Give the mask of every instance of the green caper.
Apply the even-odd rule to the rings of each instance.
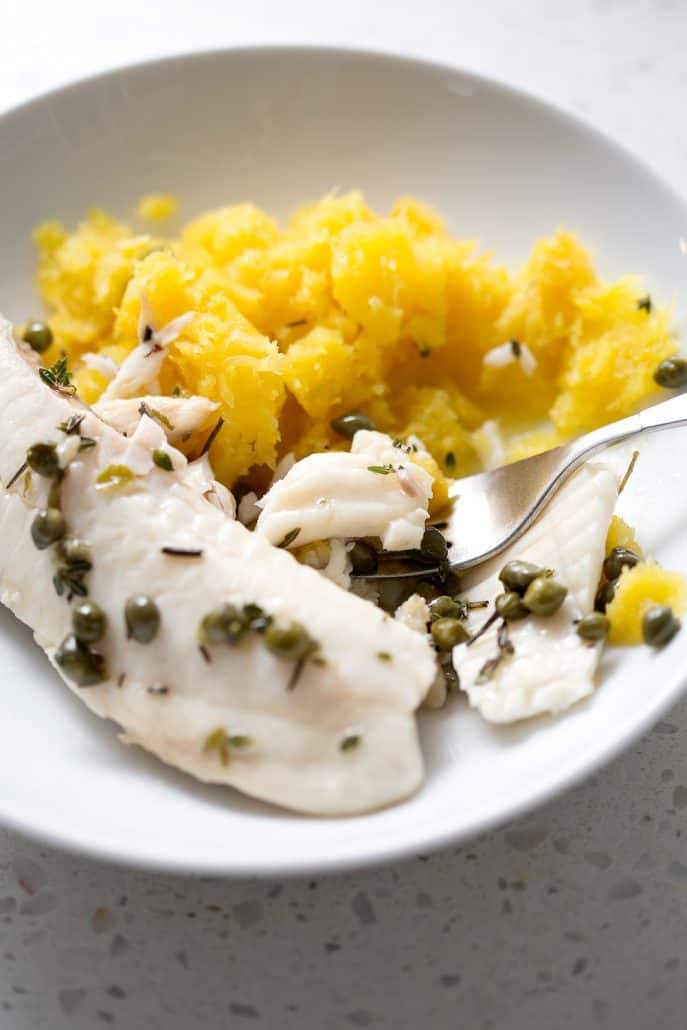
[[[610,621],[607,616],[599,612],[594,612],[585,616],[578,621],[576,626],[576,630],[579,636],[584,640],[588,642],[597,642],[606,638],[610,629]]]
[[[35,320],[28,323],[23,334],[23,339],[31,346],[33,350],[40,354],[44,352],[49,348],[53,341],[53,335],[49,325],[41,321]]]
[[[623,568],[626,567],[631,568],[638,564],[640,557],[633,551],[626,547],[614,547],[603,563],[603,572],[608,580],[614,580],[618,578]]]
[[[617,580],[610,580],[599,587],[595,596],[594,608],[596,612],[604,613],[607,607],[612,601],[615,595],[617,584]]]
[[[75,538],[68,538],[59,542],[59,557],[69,565],[77,565],[81,567],[86,571],[92,567],[92,552],[90,546],[85,542]]]
[[[369,575],[373,574],[377,571],[378,563],[377,552],[373,546],[362,540],[358,540],[353,545],[348,554],[352,567],[352,573],[360,575]]]
[[[554,614],[561,606],[568,592],[566,587],[557,581],[545,575],[541,575],[533,579],[527,588],[523,597],[523,603],[534,615],[548,616]]]
[[[432,639],[436,647],[440,651],[445,652],[450,650],[457,645],[464,642],[469,638],[469,634],[464,625],[458,618],[442,617],[432,623],[431,628],[431,633]]]
[[[374,423],[370,417],[360,412],[352,412],[342,415],[332,420],[330,424],[332,429],[340,435],[348,439],[352,439],[359,430],[374,430]]]
[[[500,580],[508,591],[523,594],[535,578],[552,575],[551,571],[525,561],[514,560],[507,563],[502,569],[499,575]]]
[[[147,595],[140,594],[130,597],[125,603],[125,620],[128,638],[132,638],[141,644],[148,644],[154,639],[158,632],[160,624],[160,612],[154,600]]]
[[[264,636],[265,644],[272,653],[283,658],[298,661],[308,656],[315,648],[315,644],[303,626],[295,621],[285,626],[272,625],[266,629]]]
[[[100,606],[93,601],[83,600],[72,611],[72,625],[74,634],[82,643],[93,643],[101,639],[105,631],[107,622],[106,615]]]
[[[419,581],[414,588],[414,592],[424,599],[428,604],[440,596],[440,591],[435,584],[427,581]]]
[[[655,647],[662,647],[673,638],[680,628],[680,623],[669,606],[663,605],[656,605],[647,610],[644,614],[642,621],[642,632],[645,643]]]
[[[247,630],[252,617],[250,612],[244,614],[231,604],[223,604],[206,614],[201,623],[199,630],[199,636],[202,643],[214,645],[233,645],[244,635]]]
[[[66,522],[61,510],[54,508],[39,510],[35,516],[31,525],[31,534],[34,545],[40,550],[45,549],[63,538],[66,532]]]
[[[656,369],[653,377],[656,384],[664,388],[673,389],[677,389],[687,385],[687,361],[676,357],[672,357],[661,362]]]
[[[82,687],[92,686],[102,681],[105,677],[105,665],[103,656],[98,652],[93,650],[77,638],[74,634],[69,634],[55,653],[55,660],[58,666],[62,669],[69,680]]]
[[[447,617],[454,619],[460,619],[465,617],[465,606],[455,600],[447,595],[441,595],[430,602],[429,607],[432,622],[438,619]]]
[[[432,563],[444,563],[447,559],[448,553],[447,542],[441,531],[435,527],[431,526],[425,529],[420,546],[420,550],[423,557]]]
[[[54,478],[59,474],[60,470],[57,452],[55,445],[47,443],[38,443],[29,448],[27,452],[26,459],[27,463],[32,470],[43,477],[50,478]]]
[[[495,609],[498,615],[507,621],[517,621],[526,617],[531,613],[524,603],[520,595],[514,591],[510,591],[497,596],[495,600]]]

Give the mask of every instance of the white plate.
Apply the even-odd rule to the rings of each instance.
[[[679,242],[687,233],[687,211],[683,203],[633,158],[588,127],[526,95],[451,69],[379,55],[303,49],[258,49],[189,56],[117,71],[40,98],[0,118],[1,235],[0,308],[17,321],[36,311],[30,231],[35,222],[50,215],[71,221],[95,204],[127,215],[142,192],[170,188],[180,196],[185,217],[209,206],[250,199],[278,215],[337,186],[363,189],[372,204],[385,208],[400,193],[423,196],[447,216],[452,232],[477,239],[506,260],[522,260],[534,238],[562,224],[577,231],[594,252],[603,273],[642,272],[655,297],[680,304],[687,266]],[[3,731],[0,753],[0,822],[64,848],[156,869],[227,874],[293,874],[358,866],[461,841],[540,803],[596,769],[650,726],[683,692],[687,662],[687,630],[658,655],[641,648],[607,657],[596,695],[565,716],[505,730],[487,726],[460,700],[420,719],[428,778],[416,797],[388,811],[344,820],[302,818],[252,802],[225,788],[207,788],[118,743],[114,725],[99,722],[61,685],[25,630],[5,611],[0,613],[0,679]],[[650,549],[667,564],[687,570],[687,479],[675,459],[687,437],[676,432],[649,441],[622,504]]]

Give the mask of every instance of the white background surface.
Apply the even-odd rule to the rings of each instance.
[[[0,1029],[164,1028],[169,1029],[382,1027],[437,1030],[606,1027],[669,1030],[684,1025],[687,856],[682,833],[687,830],[687,703],[681,704],[643,743],[590,783],[533,816],[469,846],[379,871],[308,882],[275,883],[203,881],[130,873],[50,852],[6,833],[0,836]],[[299,0],[245,4],[148,0],[148,4],[12,3],[2,16],[3,57],[0,63],[0,103],[3,107],[82,74],[162,53],[245,42],[328,42],[390,49],[448,61],[520,85],[583,115],[638,153],[684,193],[686,161],[687,3],[601,0],[559,4],[537,0],[465,2],[351,2],[339,8]]]

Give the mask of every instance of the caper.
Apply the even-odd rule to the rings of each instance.
[[[507,621],[517,621],[526,617],[531,613],[524,603],[520,595],[514,591],[510,591],[497,596],[495,600],[495,609],[498,615]]]
[[[285,626],[272,625],[266,629],[264,636],[265,644],[272,653],[280,657],[297,661],[301,660],[311,653],[316,648],[314,643],[303,626],[295,621]]]
[[[415,584],[414,591],[416,593],[425,600],[428,604],[440,596],[440,591],[434,583],[426,581],[421,581]]]
[[[656,369],[653,377],[656,384],[662,387],[670,389],[677,389],[687,385],[687,361],[676,357],[672,357],[661,362]]]
[[[250,612],[244,614],[231,604],[223,604],[206,614],[200,625],[199,634],[202,643],[214,645],[231,645],[237,643],[247,630],[252,617]]]
[[[433,622],[441,618],[446,618],[459,619],[464,617],[465,613],[464,605],[447,595],[441,595],[430,602],[429,607],[431,618]]]
[[[44,443],[38,443],[29,448],[26,457],[27,463],[32,470],[43,477],[50,478],[56,477],[60,471],[59,462],[56,448],[54,444]]]
[[[92,552],[90,546],[85,542],[75,538],[69,538],[61,541],[59,545],[59,555],[62,560],[71,565],[81,565],[87,572],[86,565],[89,570],[92,566]]]
[[[41,321],[36,320],[28,323],[23,334],[23,339],[31,346],[33,350],[40,354],[47,350],[53,341],[53,335],[49,325]]]
[[[74,634],[69,634],[55,653],[55,660],[58,666],[62,669],[69,680],[82,687],[92,686],[102,681],[105,677],[105,665],[103,656],[98,652],[93,650],[77,638]]]
[[[362,540],[358,540],[353,545],[348,554],[352,567],[353,573],[360,575],[369,575],[373,574],[377,571],[378,563],[377,552],[373,546]]]
[[[350,412],[332,420],[330,424],[332,429],[338,434],[351,440],[357,432],[361,430],[374,430],[374,423],[370,417],[360,412]]]
[[[595,597],[594,608],[596,612],[604,613],[607,607],[612,601],[615,595],[617,584],[617,580],[611,580],[601,585],[598,589]]]
[[[566,587],[557,581],[545,575],[540,575],[531,581],[523,597],[523,603],[533,614],[545,616],[552,615],[560,608],[568,592]]]
[[[464,625],[458,618],[442,617],[433,622],[431,626],[431,633],[432,639],[436,647],[440,651],[445,652],[450,650],[457,645],[464,642],[469,638],[469,634]]]
[[[83,643],[93,643],[99,640],[104,634],[107,621],[105,613],[99,605],[92,601],[83,600],[72,610],[72,623],[74,635]]]
[[[152,598],[143,594],[131,596],[125,603],[125,619],[127,631],[127,636],[143,644],[148,644],[154,639],[158,632],[160,624],[160,613],[158,607]]]
[[[55,508],[47,508],[37,512],[31,525],[31,534],[34,545],[40,550],[45,549],[64,537],[67,528],[65,518],[60,510]]]
[[[618,546],[614,548],[606,558],[603,564],[603,570],[605,575],[608,580],[614,580],[618,578],[623,568],[626,567],[631,568],[638,564],[640,557],[633,551],[627,548]]]
[[[431,526],[425,529],[420,546],[420,550],[424,558],[432,562],[442,563],[447,560],[448,552],[447,543],[442,533],[436,528]]]
[[[607,616],[599,612],[594,612],[585,616],[578,621],[576,626],[576,630],[579,636],[584,640],[590,642],[597,642],[606,638],[610,629],[610,621]]]
[[[550,571],[528,562],[518,560],[514,560],[507,563],[502,569],[499,575],[500,580],[508,591],[516,592],[522,595],[535,578],[551,575]]]
[[[680,628],[680,622],[675,617],[671,608],[665,605],[656,605],[647,610],[643,615],[642,624],[642,632],[645,643],[655,647],[662,647],[672,639]]]

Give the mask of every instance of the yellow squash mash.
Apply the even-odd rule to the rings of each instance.
[[[218,478],[231,487],[241,477],[259,485],[283,454],[293,450],[297,458],[316,450],[349,446],[329,428],[332,418],[355,409],[371,416],[377,429],[402,439],[418,435],[433,457],[424,463],[434,478],[434,511],[445,501],[448,479],[477,470],[484,455],[485,422],[507,461],[520,458],[631,412],[654,390],[652,374],[658,363],[676,351],[667,310],[641,303],[640,283],[629,277],[610,284],[597,279],[590,256],[571,233],[560,231],[537,242],[525,266],[512,272],[478,250],[476,243],[450,237],[439,217],[416,199],[403,198],[383,217],[370,210],[360,192],[328,197],[297,211],[283,228],[251,203],[208,211],[187,224],[173,240],[140,232],[95,210],[71,233],[57,222],[46,222],[34,232],[39,252],[38,280],[55,338],[45,363],[67,352],[81,396],[93,403],[106,386],[106,378],[80,362],[84,352],[98,352],[119,362],[134,348],[142,291],[161,325],[190,310],[197,314],[169,349],[162,376],[163,393],[179,389],[219,401],[225,424],[210,453]],[[142,199],[138,209],[149,221],[174,212],[173,197],[152,195]]]

